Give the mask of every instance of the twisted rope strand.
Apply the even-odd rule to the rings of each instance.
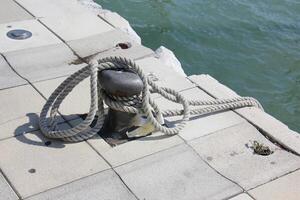
[[[149,77],[145,75],[140,67],[130,59],[119,57],[109,57],[98,60],[92,60],[89,65],[77,71],[70,76],[58,86],[48,99],[41,112],[39,123],[41,131],[46,137],[53,138],[58,138],[70,142],[79,142],[93,137],[102,128],[104,121],[104,103],[114,110],[131,113],[138,113],[144,115],[154,127],[156,131],[160,131],[168,135],[174,135],[184,128],[191,115],[202,115],[220,111],[250,106],[254,106],[263,109],[260,103],[255,99],[251,97],[238,97],[227,99],[205,100],[188,100],[180,93],[170,88],[160,87]],[[90,76],[90,93],[91,97],[90,108],[87,117],[78,125],[70,129],[62,130],[57,129],[57,123],[58,109],[64,100],[78,84]],[[139,76],[143,83],[143,89],[140,95],[127,98],[115,96],[107,95],[98,83],[98,72],[107,69],[121,69],[130,70],[134,72]],[[161,111],[156,103],[150,96],[150,92],[159,94],[163,97],[171,101],[182,105],[183,109],[177,109]],[[174,127],[170,128],[163,126],[161,117],[178,116],[182,116],[182,120]],[[92,127],[91,125],[97,116],[97,123]],[[209,106],[207,107],[196,107],[191,109],[190,106]],[[49,120],[47,117],[49,112]]]

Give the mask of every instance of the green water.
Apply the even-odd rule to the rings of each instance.
[[[96,0],[103,7],[117,12],[128,20],[136,31],[141,37],[144,45],[155,49],[162,44],[172,50],[181,62],[185,71],[188,75],[206,73],[211,75],[221,82],[230,87],[242,95],[255,97],[262,103],[266,111],[287,124],[290,128],[300,132],[300,0],[192,0]]]

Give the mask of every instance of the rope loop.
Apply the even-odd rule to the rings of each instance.
[[[91,60],[87,66],[74,73],[61,83],[50,96],[41,111],[39,123],[41,131],[46,137],[53,138],[58,138],[70,142],[77,142],[85,140],[94,136],[102,128],[104,121],[104,103],[114,110],[131,113],[138,113],[146,116],[154,127],[156,131],[160,131],[168,135],[178,134],[185,126],[191,115],[202,115],[214,112],[221,111],[249,106],[254,106],[262,109],[261,105],[256,99],[249,97],[237,97],[229,99],[204,100],[188,100],[180,93],[170,88],[163,87],[159,87],[151,78],[146,76],[141,68],[136,63],[129,59],[121,57],[108,57],[98,60]],[[58,110],[64,100],[72,91],[77,85],[88,77],[90,80],[90,95],[91,99],[89,111],[86,118],[79,124],[72,128],[64,130],[58,130],[57,125]],[[124,97],[112,96],[105,93],[98,81],[98,72],[107,69],[122,69],[132,71],[138,75],[143,83],[143,88],[141,94],[133,97]],[[174,109],[161,111],[150,95],[150,92],[159,94],[163,97],[173,102],[181,104],[183,108],[182,110]],[[164,117],[173,116],[178,116],[182,114],[182,119],[176,126],[171,128],[163,126],[160,119],[163,115]],[[197,107],[190,110],[190,106],[209,106],[207,107]],[[94,127],[91,123],[96,120]]]

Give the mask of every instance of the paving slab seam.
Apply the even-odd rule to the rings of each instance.
[[[104,18],[99,14],[97,14],[97,18],[98,17],[102,20],[104,21],[112,27],[115,28],[119,28],[114,26],[114,25]]]
[[[246,120],[248,121],[248,123],[252,124],[263,136],[275,145],[296,156],[300,157],[300,154],[288,148],[284,145],[281,144],[277,142],[275,138],[271,137],[271,134],[269,134],[265,131],[260,128],[250,121],[247,120],[247,118],[237,112],[233,111],[236,113]]]
[[[192,139],[190,140],[186,140],[182,137],[179,135],[178,136],[185,141],[189,143],[190,142],[195,141],[193,140],[197,140],[201,138],[206,138],[204,137],[210,136],[214,134],[215,134],[221,130],[217,130],[215,131],[214,131],[210,133],[203,135],[200,136]],[[244,123],[246,122],[242,122],[240,123],[231,125],[227,127],[222,129],[223,130],[225,130],[230,129],[234,127],[239,126]]]
[[[218,174],[227,180],[235,184],[243,190],[243,192],[247,191],[240,185],[236,182],[234,181],[222,174],[213,167],[205,160],[201,157],[197,151],[185,140],[179,135],[178,135],[180,139],[182,139],[185,144],[195,153],[196,153],[199,158],[205,163],[213,170]]]
[[[20,116],[22,117],[16,117],[18,118],[11,119],[7,121],[5,121],[1,123],[0,122],[0,126],[10,122],[12,122],[16,120],[24,118],[24,116]],[[27,84],[26,83],[26,85],[27,85]]]
[[[148,55],[145,55],[135,59],[133,60],[139,60],[150,57],[155,56],[155,52],[152,53]],[[104,18],[100,15],[97,15],[97,16],[108,24],[112,26],[112,27],[117,29],[118,27],[115,26],[110,22]]]
[[[35,89],[36,89],[39,94],[43,96],[42,97],[46,98],[37,90],[37,89],[29,80],[16,71],[4,55],[2,55],[5,60],[9,66],[16,74],[17,75],[24,80]],[[26,83],[25,85],[27,85]]]
[[[28,85],[28,83],[23,83],[25,84],[16,85],[18,86],[13,86],[5,88],[1,88],[0,91],[8,90],[11,89],[16,88],[22,86]]]
[[[222,200],[229,200],[240,195],[245,193],[245,191],[242,191],[242,192],[232,195]]]
[[[29,199],[40,194],[56,189],[62,187],[66,185],[72,184],[73,183],[84,179],[90,177],[101,173],[107,171],[111,170],[111,168],[103,170],[102,170],[92,174],[79,178],[63,184],[53,187],[43,191],[39,192],[35,194],[33,194],[24,198],[23,200]]]
[[[22,200],[21,196],[14,186],[8,178],[1,168],[0,166],[0,175],[1,173],[7,183],[16,195],[17,196],[19,200]]]
[[[86,60],[77,54],[75,50],[71,48],[71,46],[61,37],[56,33],[40,20],[35,16],[28,10],[18,2],[16,0],[12,0],[15,2],[27,12],[33,17],[48,30],[52,33],[58,38],[65,44],[67,45],[69,49],[73,52],[75,56],[77,56],[80,61],[82,61],[82,63],[86,63]],[[117,28],[111,24],[111,23],[104,19],[99,15],[97,15],[97,17],[105,22],[109,25],[114,28]],[[150,57],[156,54],[154,53],[150,53],[152,54],[145,55],[135,59],[134,60],[142,59],[148,57]],[[93,55],[99,54],[106,51],[108,51],[111,49],[106,49],[105,51],[99,52]],[[92,56],[91,54],[90,56]]]
[[[5,141],[9,139],[17,137],[23,135],[36,132],[41,130],[39,129],[41,128],[36,128],[38,129],[34,129],[27,132],[16,134],[12,136],[10,136],[3,138],[0,139],[0,142]],[[79,117],[74,119],[66,120],[63,116],[63,115],[59,113],[60,115],[64,120],[63,122],[60,122],[56,125],[61,125],[65,123],[67,123],[70,127],[70,123],[68,122],[75,120],[79,118]],[[22,117],[18,118],[16,119],[19,119],[24,118]],[[12,121],[17,120],[15,119],[11,120],[9,121]],[[7,123],[8,122],[4,122],[3,124]],[[40,113],[35,113],[38,114]]]
[[[281,145],[276,141],[277,140],[272,138],[268,135],[272,135],[264,131],[260,128],[259,127],[259,126],[252,122],[247,118],[238,112],[234,109],[229,109],[232,111],[240,117],[244,119],[250,124],[254,126],[263,136],[275,145],[278,146],[288,152],[300,157],[300,155],[296,152],[288,148],[283,145]],[[196,87],[197,87],[207,94],[215,99],[219,99],[216,96],[211,93],[200,86],[198,84],[187,77],[187,79],[196,85]],[[219,84],[221,84],[220,82]]]
[[[33,17],[48,30],[52,33],[65,44],[67,45],[70,50],[74,53],[74,55],[78,57],[78,59],[82,60],[84,63],[84,60],[79,56],[77,54],[62,38],[57,34],[53,31],[40,20],[22,5],[18,2],[16,0],[12,0],[15,2],[27,12]]]
[[[275,145],[296,156],[300,157],[300,154],[287,147],[286,146],[281,144],[277,142],[275,138],[271,137],[271,134],[267,133],[267,132],[262,130],[259,126],[249,120],[244,116],[236,111],[237,110],[231,110],[242,118],[246,120],[249,124],[253,125],[261,134],[263,136],[268,140],[274,144]]]
[[[18,5],[30,15],[35,19],[37,18],[29,11],[21,4],[17,1],[16,0],[12,0]]]
[[[135,60],[136,61],[144,59],[144,58],[155,57],[156,53],[155,55],[155,51],[154,53],[150,53],[150,54],[139,57],[133,60]]]
[[[113,166],[109,163],[107,159],[105,159],[91,144],[87,141],[83,141],[86,143],[88,143],[86,144],[92,148],[90,149],[93,149],[96,153],[98,155],[108,164],[113,171],[118,177],[120,180],[129,191],[137,200],[139,200],[139,198],[137,196],[125,182],[121,177],[116,171]],[[66,122],[72,127],[73,127],[71,123],[70,122]],[[126,164],[128,163],[123,163]]]
[[[75,51],[66,43],[65,43],[73,52],[77,57],[81,58],[82,63],[87,63],[88,65],[88,61],[92,58],[102,54],[103,53],[109,52],[110,51],[116,49],[116,47],[114,47],[108,48],[88,56],[82,57],[75,53],[77,52]],[[151,57],[155,57],[155,53],[151,53],[132,59],[134,61],[142,60],[142,59]],[[76,41],[77,40],[72,40],[68,42]]]
[[[120,180],[132,195],[138,200],[141,200],[138,197],[132,190],[125,182],[122,178],[116,171],[112,165],[108,162],[109,161],[105,159],[93,146],[86,141],[85,142],[101,157],[109,166],[110,166],[113,172],[117,175]]]
[[[247,191],[244,192],[252,198],[252,199],[257,200]]]
[[[77,55],[77,52],[72,48],[71,47],[65,40],[56,33],[49,27],[44,23],[40,20],[38,19],[36,20],[40,23],[48,30],[63,42],[73,53],[78,59],[80,61],[83,63],[84,63],[88,64],[86,59],[81,57],[81,55],[80,57],[78,53]],[[101,54],[102,53],[110,50],[110,49],[106,49],[106,50],[99,52],[95,54],[94,55]],[[92,57],[93,55],[90,55],[87,57]],[[114,48],[110,48],[112,49]]]
[[[179,92],[181,92],[179,93],[184,92],[198,87],[196,86],[191,86],[191,87],[180,90],[176,91]],[[162,99],[165,97],[161,96],[156,96],[158,97],[153,97],[153,99],[161,99],[162,97]],[[154,92],[154,94],[155,94],[155,93]]]
[[[12,71],[18,76],[22,79],[26,81],[27,83],[21,85],[15,86],[8,88],[4,89],[0,89],[0,91],[3,90],[4,90],[12,88],[16,88],[23,85],[27,85],[30,84],[29,80],[28,80],[17,72],[12,66],[7,59],[2,53],[0,53],[0,57],[1,55],[5,61]]]
[[[88,58],[95,56],[108,51],[114,49],[115,47],[103,50],[103,51],[95,53],[96,54],[90,55],[84,58],[82,57],[72,48],[71,47],[67,42],[56,33],[40,20],[38,18],[37,21],[41,23],[44,27],[52,33],[64,43],[73,53],[78,59],[80,61],[83,63],[89,64],[86,62],[88,62]],[[133,59],[134,60],[139,60],[145,58],[150,57],[156,54],[154,53],[149,53],[151,54],[144,55],[140,57]]]
[[[131,161],[122,163],[123,164],[116,165],[112,168],[117,168],[123,166],[127,164],[129,164],[136,161],[140,160],[144,158],[146,158],[153,155],[169,150],[173,148],[175,148],[181,145],[183,145],[183,143],[180,143],[162,150],[152,153],[146,155],[136,159],[132,159]]]
[[[27,78],[24,77],[15,70],[8,61],[6,57],[3,55],[2,55],[5,60],[10,67],[17,75],[28,83],[29,86],[30,84],[31,88],[32,86],[35,91],[36,89],[36,93],[37,91],[39,95],[47,101],[47,98],[37,89],[39,88],[36,88],[34,84],[30,82]],[[67,120],[58,110],[58,112],[60,115],[64,120],[64,121],[68,121]]]
[[[37,21],[41,24],[48,30],[53,34],[66,45],[68,46],[68,47],[73,53],[76,57],[84,63],[87,63],[83,60],[85,59],[83,59],[69,46],[66,41],[51,29],[45,24],[40,20],[38,18]]]
[[[249,191],[264,185],[274,181],[285,176],[295,172],[298,171],[300,171],[300,167],[296,169],[286,173],[282,175],[276,177],[272,179],[267,182],[260,184],[252,188],[250,188],[246,191],[249,192]]]
[[[243,192],[233,195],[223,200],[231,200],[231,199],[240,195],[245,194],[249,195],[253,200],[257,200],[255,198],[250,195],[247,191],[243,191]]]
[[[65,78],[69,77],[69,75],[63,75],[61,76],[55,77],[42,80],[34,81],[32,81],[32,83],[37,84],[37,83],[41,83],[47,81],[51,81],[56,79]]]

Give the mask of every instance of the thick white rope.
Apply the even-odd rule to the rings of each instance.
[[[249,106],[254,106],[263,109],[258,101],[250,97],[239,97],[228,99],[206,100],[188,100],[178,92],[172,89],[160,87],[143,73],[142,69],[132,61],[126,58],[118,57],[110,57],[98,60],[92,60],[89,65],[81,69],[73,74],[60,84],[58,88],[53,92],[42,109],[39,122],[41,131],[46,137],[53,138],[59,138],[65,141],[74,142],[82,141],[92,137],[102,128],[104,121],[104,102],[111,108],[120,111],[131,113],[138,113],[144,115],[154,127],[156,131],[160,131],[168,135],[172,135],[176,134],[183,129],[189,119],[190,115],[202,115],[210,113]],[[57,130],[57,122],[58,110],[61,104],[68,94],[82,81],[90,76],[90,88],[91,102],[88,114],[84,121],[72,128],[64,130]],[[120,97],[113,97],[106,95],[98,81],[97,72],[106,69],[122,69],[134,71],[139,76],[143,83],[143,89],[139,97],[124,98]],[[169,110],[161,111],[150,95],[150,91],[161,95],[165,98],[173,102],[181,104],[184,108],[181,110]],[[162,125],[159,117],[164,116],[177,116],[182,114],[182,119],[175,127],[169,128]],[[196,108],[190,109],[190,106],[202,106],[209,105],[208,107]],[[97,115],[97,121],[95,126],[91,127],[92,122],[96,119]],[[137,107],[137,99],[140,100]],[[51,117],[47,118],[49,112]]]

